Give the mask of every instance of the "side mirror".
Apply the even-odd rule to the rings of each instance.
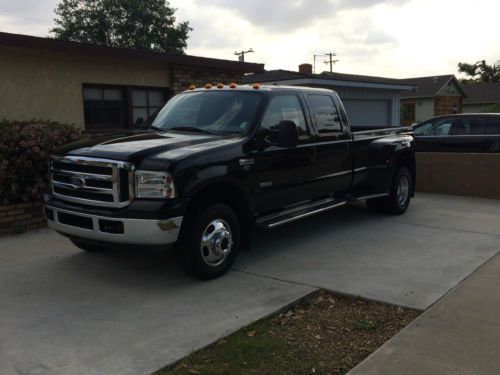
[[[293,121],[287,120],[282,120],[278,125],[278,130],[277,141],[279,147],[288,148],[292,148],[297,147],[298,143],[298,129],[296,125]]]

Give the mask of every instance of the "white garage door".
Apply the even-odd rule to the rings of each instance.
[[[379,100],[343,99],[343,101],[351,126],[391,126],[391,100]]]

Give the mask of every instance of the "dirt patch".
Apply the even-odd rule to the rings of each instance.
[[[173,366],[160,371],[155,375],[178,374],[338,374],[344,374],[360,362],[419,315],[420,311],[375,302],[334,295],[324,291],[320,291],[310,296],[287,312],[269,319],[265,319],[242,329],[210,346],[192,354]]]

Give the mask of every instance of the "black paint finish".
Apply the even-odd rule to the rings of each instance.
[[[222,194],[237,192],[241,200],[237,205],[248,208],[250,217],[256,218],[262,215],[280,211],[292,205],[332,197],[340,202],[388,192],[395,167],[400,163],[407,163],[415,177],[415,162],[413,137],[407,128],[388,128],[351,133],[345,112],[337,94],[331,90],[293,87],[264,86],[259,89],[265,96],[265,100],[247,134],[241,136],[229,135],[212,135],[186,131],[176,131],[162,132],[153,130],[98,139],[88,139],[68,145],[59,151],[58,155],[74,155],[132,162],[137,170],[168,171],[173,177],[178,197],[169,201],[136,199],[127,207],[120,209],[98,208],[67,203],[45,194],[44,200],[54,206],[74,211],[113,217],[154,219],[183,216],[193,200],[201,194],[214,189]],[[268,102],[276,95],[295,95],[300,99],[307,125],[307,135],[301,136],[297,147],[283,148],[273,144],[264,144],[259,140],[261,129],[259,125]],[[316,119],[307,99],[310,93],[330,96],[336,105],[342,130],[326,134],[319,134]],[[241,87],[234,90],[255,90],[250,87]]]

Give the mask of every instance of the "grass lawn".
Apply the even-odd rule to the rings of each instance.
[[[271,318],[262,320],[244,328],[210,346],[195,352],[174,365],[159,371],[154,375],[234,374],[344,374],[365,358],[419,315],[420,311],[380,303],[333,295],[322,290],[311,295],[287,312]]]

